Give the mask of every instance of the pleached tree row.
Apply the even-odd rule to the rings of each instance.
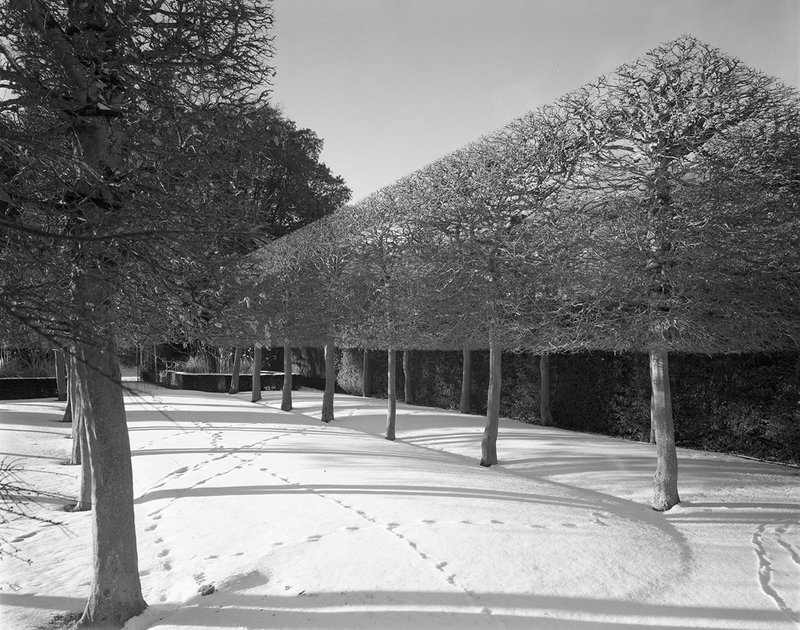
[[[708,354],[800,349],[800,130],[797,92],[686,35],[650,51],[645,56],[378,191],[367,198],[268,246],[248,260],[256,287],[250,311],[272,340],[297,345],[324,345],[332,361],[334,345],[389,349],[390,384],[399,349],[490,349],[488,408],[481,464],[496,464],[501,352],[512,349],[539,353],[545,373],[548,353],[601,350],[649,352],[652,388],[651,419],[657,447],[653,508],[664,511],[678,503],[677,468],[669,383],[669,353],[676,351]],[[394,436],[394,391],[391,386],[386,437]],[[333,418],[328,397],[322,420]]]

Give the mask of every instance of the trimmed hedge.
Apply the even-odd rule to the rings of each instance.
[[[232,378],[232,374],[206,373],[195,373],[170,371],[162,373],[160,384],[168,388],[198,391],[225,393],[229,391]],[[284,377],[282,373],[261,373],[261,390],[278,390],[282,389]],[[252,374],[240,374],[239,381],[239,391],[247,391],[252,389]],[[292,384],[292,389],[296,390],[301,384],[301,375],[293,375]]]
[[[0,378],[0,400],[43,398],[58,397],[57,383],[55,377],[11,377],[9,378]]]
[[[735,453],[770,460],[800,465],[800,355],[795,353],[725,355],[712,357],[675,353],[670,356],[670,376],[677,445],[713,451]],[[650,440],[650,388],[648,360],[646,354],[620,354],[593,352],[567,355],[551,355],[551,405],[555,426],[578,431],[598,433],[642,441]],[[457,352],[414,351],[413,362],[416,404],[458,410],[461,386],[461,354]],[[501,398],[501,415],[531,423],[539,422],[539,357],[528,353],[506,353],[503,357],[503,378]],[[337,359],[337,385],[347,393],[361,395],[362,350],[340,350]],[[477,414],[485,414],[488,379],[488,351],[472,351],[471,410]],[[386,397],[386,352],[373,351],[372,389],[376,397]],[[398,393],[403,391],[403,373],[398,359]],[[324,384],[324,371],[315,375]]]

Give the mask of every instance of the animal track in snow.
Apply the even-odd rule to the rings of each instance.
[[[781,535],[786,532],[786,527],[764,523],[758,526],[752,537],[752,541],[759,565],[758,570],[759,583],[763,592],[774,601],[777,607],[793,622],[800,623],[800,608],[796,603],[792,604],[785,599],[780,591],[779,582],[775,579],[776,564],[781,565],[786,559],[785,554],[774,552],[782,550],[788,551],[788,557],[793,563],[800,564],[790,544],[782,540]],[[773,537],[769,535],[768,528],[772,527]],[[795,606],[799,610],[794,610],[791,606]]]

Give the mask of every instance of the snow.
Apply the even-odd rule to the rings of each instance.
[[[126,396],[133,459],[140,570],[147,611],[127,624],[126,630],[169,630],[258,628],[424,629],[431,628],[586,629],[677,628],[800,629],[800,470],[736,457],[679,449],[681,505],[663,514],[650,509],[655,450],[649,445],[501,420],[497,466],[487,470],[477,465],[484,418],[398,403],[397,442],[382,440],[386,401],[337,395],[335,423],[320,424],[321,392],[305,389],[294,393],[295,411],[280,411],[280,392],[264,392],[264,400],[251,404],[249,392],[235,395],[167,390],[150,385],[126,383],[136,389]],[[3,527],[17,557],[0,560],[0,598],[3,629],[36,629],[59,611],[83,609],[91,571],[90,515],[60,511],[64,499],[45,497],[29,511],[59,524],[20,519]],[[70,446],[70,425],[59,424],[64,403],[32,400],[0,402],[0,451],[23,467],[24,481],[51,494],[76,495],[78,467],[64,465]],[[198,593],[213,584],[213,594]]]

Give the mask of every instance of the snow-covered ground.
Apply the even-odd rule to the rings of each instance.
[[[320,423],[321,393],[312,389],[295,392],[295,411],[280,412],[280,392],[265,392],[264,400],[254,405],[246,393],[235,396],[167,390],[137,383],[137,391],[125,397],[133,452],[139,557],[143,590],[150,609],[126,625],[128,629],[414,628],[586,629],[679,628],[795,629],[800,628],[800,470],[730,456],[679,450],[682,505],[662,515],[649,509],[654,455],[652,446],[502,420],[498,445],[500,465],[489,469],[477,466],[483,417],[398,404],[397,442],[382,440],[385,401],[337,395],[335,423]],[[36,629],[59,611],[82,609],[90,578],[91,551],[89,514],[59,512],[62,501],[53,497],[30,509],[58,525],[19,519],[3,530],[18,557],[0,560],[0,597],[3,629]],[[64,404],[42,400],[0,402],[0,452],[24,468],[23,479],[45,491],[75,496],[77,468],[63,465],[69,451],[69,425],[58,424]],[[216,587],[213,595],[198,594],[206,584]]]

